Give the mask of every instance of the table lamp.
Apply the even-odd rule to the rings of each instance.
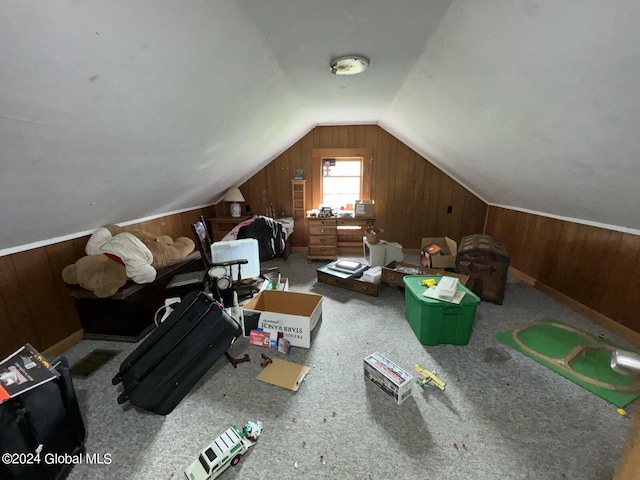
[[[230,188],[226,193],[223,200],[229,202],[233,202],[230,206],[230,211],[231,217],[236,217],[236,218],[241,216],[241,207],[238,202],[244,202],[245,200],[239,188]]]

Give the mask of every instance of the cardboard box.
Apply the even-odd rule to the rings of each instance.
[[[407,263],[394,261],[383,267],[382,272],[381,281],[390,285],[393,285],[404,288],[404,283],[403,278],[408,275],[444,275],[454,277],[459,279],[461,284],[465,285],[469,279],[469,276],[447,271],[427,268],[420,265],[416,265]]]
[[[447,237],[430,237],[428,238],[422,238],[421,247],[422,249],[432,244],[435,244],[440,247],[440,254],[430,256],[431,262],[431,268],[449,268],[456,269],[456,263],[457,245],[455,241]]]
[[[252,330],[259,328],[266,332],[282,333],[284,338],[290,341],[291,345],[305,348],[309,348],[311,343],[311,333],[318,323],[322,314],[322,295],[291,292],[276,290],[264,290],[243,305],[243,331],[245,335]]]
[[[364,358],[364,376],[381,388],[386,394],[394,398],[397,404],[401,404],[405,399],[411,395],[412,375],[396,365],[378,352],[376,352]]]
[[[355,217],[366,218],[373,218],[375,217],[374,213],[374,209],[375,201],[371,200],[356,200],[355,204],[354,215]]]

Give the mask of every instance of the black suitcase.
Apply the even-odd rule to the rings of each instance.
[[[45,480],[65,478],[76,461],[72,460],[83,455],[86,432],[74,389],[67,359],[62,356],[51,362],[61,376],[8,400],[0,405],[0,450],[4,460],[0,462],[0,479]],[[35,456],[40,444],[39,456]]]
[[[221,308],[220,304],[202,291],[194,291],[187,294],[160,326],[153,331],[122,363],[118,372],[111,382],[115,385],[122,382],[124,390],[118,397],[118,403],[122,404],[128,401],[139,408],[162,415],[170,413],[175,407],[218,359],[223,355],[241,334],[241,326]]]

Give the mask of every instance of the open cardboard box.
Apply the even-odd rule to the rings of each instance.
[[[431,268],[456,268],[457,243],[448,237],[429,237],[427,238],[422,238],[421,247],[422,249],[431,244],[439,245],[441,254],[438,254],[430,256],[431,262]]]
[[[375,201],[371,200],[356,200],[355,205],[354,216],[357,218],[375,218],[374,210],[375,206]]]
[[[284,338],[290,341],[291,345],[306,348],[310,347],[312,331],[316,326],[322,315],[322,295],[292,292],[277,290],[264,290],[242,306],[243,314],[243,331],[245,338],[252,330],[261,329],[266,332],[282,332]]]

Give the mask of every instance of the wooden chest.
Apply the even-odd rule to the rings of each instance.
[[[85,339],[131,342],[138,342],[155,327],[154,317],[159,307],[163,305],[166,298],[185,293],[166,288],[175,275],[202,270],[204,266],[199,252],[194,252],[180,263],[165,268],[158,271],[155,281],[149,284],[136,284],[130,281],[121,289],[109,298],[98,298],[92,292],[79,288],[72,290],[71,294],[75,301],[81,323],[83,327]],[[195,285],[192,289],[199,289]]]
[[[456,257],[456,268],[462,274],[469,276],[468,287],[483,300],[489,301],[498,304],[502,304],[505,290],[508,268],[510,259],[502,243],[498,240],[488,235],[477,234],[463,237],[460,243]]]

